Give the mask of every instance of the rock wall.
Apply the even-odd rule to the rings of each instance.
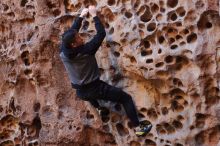
[[[189,146],[215,146],[220,145],[220,103],[220,31],[219,0],[213,0],[81,0],[20,0],[16,1],[6,0],[0,0],[0,7],[0,118],[0,145],[32,146],[41,145],[53,146],[57,145],[80,146]],[[76,97],[75,90],[71,88],[69,79],[59,56],[59,47],[62,33],[69,28],[79,11],[91,4],[96,5],[98,10],[98,14],[105,27],[107,34],[103,43],[96,55],[101,73],[101,79],[113,85],[121,88],[132,96],[136,104],[140,119],[148,119],[153,125],[152,131],[144,137],[136,137],[128,119],[122,107],[118,104],[99,102],[109,108],[111,113],[106,117],[100,117],[90,104],[82,101]],[[96,33],[92,17],[86,17],[80,32],[89,40]]]

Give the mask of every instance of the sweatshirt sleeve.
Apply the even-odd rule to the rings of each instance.
[[[77,31],[78,32],[81,26],[83,18],[78,16],[77,16],[74,21],[70,29],[76,29]]]
[[[83,54],[89,54],[94,55],[98,49],[101,45],[101,44],[103,41],[106,35],[106,33],[103,25],[98,17],[99,16],[95,16],[94,18],[93,16],[93,19],[95,23],[95,27],[97,32],[95,36],[88,42],[84,45],[83,50],[82,48],[79,52]]]

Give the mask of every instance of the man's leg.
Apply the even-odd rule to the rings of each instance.
[[[97,100],[93,99],[87,101],[91,102],[89,103],[92,105],[96,108],[100,108],[100,106]]]
[[[131,96],[119,88],[112,86],[102,81],[99,82],[101,82],[99,88],[98,87],[99,92],[99,96],[97,98],[103,99],[104,100],[108,100],[122,104],[125,110],[128,117],[131,121],[133,125],[135,128],[135,134],[138,136],[143,136],[147,134],[151,130],[152,126],[152,124],[148,123],[150,124],[141,123],[139,122],[135,106]]]
[[[93,91],[97,91],[93,88],[92,89],[80,90],[76,90],[77,96],[81,99],[85,101],[87,101],[94,107],[95,107],[98,112],[101,117],[102,115],[102,118],[108,116],[109,114],[109,110],[107,108],[100,106],[96,98],[92,98],[92,96],[96,96]]]
[[[143,125],[139,122],[135,106],[131,96],[119,88],[112,86],[100,80],[98,84],[94,87],[88,89],[82,90],[77,90],[77,95],[78,95],[84,100],[88,100],[86,101],[92,100],[96,100],[101,99],[103,100],[116,102],[122,104],[128,117],[131,121],[134,127],[136,127],[135,129],[137,137],[138,136],[143,136],[149,132],[151,130],[152,126],[151,124],[145,125]]]
[[[131,96],[119,88],[112,86],[108,84],[103,81],[102,80],[98,88],[98,94],[93,97],[97,99],[101,99],[103,100],[116,102],[122,104],[128,117],[131,121],[133,125],[135,127],[139,125],[139,122],[135,106]]]

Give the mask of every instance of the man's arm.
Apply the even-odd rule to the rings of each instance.
[[[77,30],[77,33],[81,27],[82,21],[83,21],[83,17],[79,16],[77,16],[75,20],[74,21],[74,22],[71,27],[70,29],[74,29]]]
[[[98,17],[99,16],[95,16],[94,18],[93,16],[93,19],[95,23],[95,27],[97,32],[95,36],[93,37],[91,41],[87,42],[84,46],[83,49],[79,50],[79,53],[85,54],[89,54],[94,55],[98,49],[101,45],[101,44],[103,41],[106,35],[106,33],[103,25]]]

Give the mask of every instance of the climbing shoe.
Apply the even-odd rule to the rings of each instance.
[[[152,128],[152,124],[150,123],[146,124],[142,125],[144,124],[140,124],[140,126],[136,128],[135,129],[135,134],[139,137],[140,136],[144,136],[148,133],[149,133]]]

